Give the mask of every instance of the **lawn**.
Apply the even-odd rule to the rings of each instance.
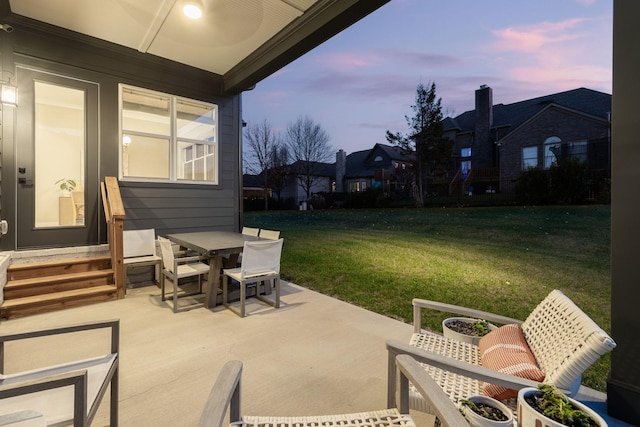
[[[397,209],[246,212],[243,219],[246,226],[280,230],[285,241],[281,269],[284,278],[299,285],[408,323],[412,322],[411,298],[418,297],[470,307],[522,319],[553,289],[560,289],[604,329],[610,333],[610,206],[591,206]],[[583,384],[604,391],[611,360],[606,355],[583,375]],[[440,331],[444,313],[424,314],[423,326]]]

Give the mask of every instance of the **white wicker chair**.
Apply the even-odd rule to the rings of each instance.
[[[553,384],[570,395],[575,395],[580,387],[582,373],[600,357],[615,348],[615,342],[561,291],[555,289],[533,310],[524,322],[495,314],[428,300],[414,299],[414,332],[408,345],[393,339],[387,341],[389,356],[389,384],[395,381],[395,369],[392,364],[397,354],[407,353],[423,364],[428,373],[454,402],[473,394],[481,394],[485,382],[516,390],[526,387],[537,387],[535,381],[492,370],[481,366],[478,346],[447,338],[421,329],[421,309],[432,309],[486,320],[499,324],[520,323],[525,339],[545,377],[544,382]],[[415,393],[411,393],[411,408],[429,412],[428,404]],[[389,388],[388,401],[393,402],[395,391]]]
[[[385,427],[400,426],[404,427],[417,426],[409,414],[409,381],[417,389],[434,410],[433,414],[437,417],[443,427],[468,427],[468,423],[453,404],[442,392],[437,385],[414,359],[406,355],[400,355],[394,363],[400,371],[400,379],[399,404],[394,403],[390,409],[348,414],[316,416],[276,417],[262,416],[241,416],[240,386],[242,371],[242,361],[231,361],[226,363],[214,384],[199,422],[199,427],[220,427],[226,424],[223,419],[228,411],[230,419],[230,427],[282,427],[286,426],[305,427],[330,427],[334,426],[349,427]]]

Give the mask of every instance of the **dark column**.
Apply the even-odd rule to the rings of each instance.
[[[491,130],[493,123],[493,102],[492,89],[486,85],[482,85],[479,89],[475,91],[475,120],[474,139],[472,147],[472,169],[478,169],[489,168],[493,166],[493,142],[491,136]]]
[[[612,353],[612,364],[608,386],[608,411],[611,416],[635,425],[640,425],[640,327],[640,318],[636,312],[639,308],[640,284],[638,265],[640,256],[636,247],[640,241],[640,132],[640,52],[637,45],[640,35],[637,19],[640,14],[640,0],[614,0],[614,30],[612,130],[612,186],[611,243],[612,284],[611,295],[611,334],[618,346]]]

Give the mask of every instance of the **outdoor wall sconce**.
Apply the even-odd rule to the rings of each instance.
[[[0,100],[2,104],[8,106],[17,107],[18,103],[18,89],[17,87],[7,83],[2,83],[0,91]]]

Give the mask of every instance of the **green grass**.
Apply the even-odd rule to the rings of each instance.
[[[419,297],[470,307],[522,319],[553,289],[561,289],[600,326],[610,333],[610,206],[592,206],[417,209],[288,211],[274,212],[246,212],[244,218],[245,226],[280,230],[285,240],[281,269],[284,278],[305,287],[404,322],[412,323],[412,298]],[[604,391],[611,360],[606,355],[583,375],[583,384]],[[423,326],[439,331],[445,313],[425,313]]]

